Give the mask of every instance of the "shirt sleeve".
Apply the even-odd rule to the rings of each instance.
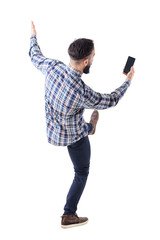
[[[86,85],[84,87],[84,97],[83,106],[84,108],[101,110],[104,109],[110,108],[111,107],[116,106],[119,101],[123,96],[130,85],[130,81],[128,80],[121,85],[121,86],[111,93],[109,94],[103,94],[96,92]]]
[[[44,74],[46,74],[47,69],[49,65],[53,63],[54,65],[57,61],[58,63],[58,60],[54,60],[49,58],[45,58],[42,53],[40,48],[37,42],[37,39],[35,35],[32,35],[30,39],[30,46],[29,55],[34,66]]]

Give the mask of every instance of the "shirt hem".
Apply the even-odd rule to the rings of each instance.
[[[65,147],[73,144],[85,137],[88,136],[88,133],[87,133],[83,135],[78,137],[78,138],[75,139],[75,140],[64,143],[58,143],[53,140],[52,140],[48,138],[48,143],[49,143],[55,146],[64,146]]]

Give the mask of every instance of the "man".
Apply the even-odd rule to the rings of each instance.
[[[34,66],[42,72],[45,76],[45,104],[47,132],[48,142],[57,146],[67,146],[70,157],[74,167],[75,175],[74,179],[67,196],[66,203],[64,207],[64,213],[62,217],[61,226],[65,228],[87,224],[88,218],[78,217],[76,213],[77,207],[79,201],[85,186],[89,172],[90,160],[90,145],[88,135],[93,135],[95,132],[99,114],[97,110],[104,109],[115,106],[126,91],[129,86],[134,74],[133,66],[128,74],[126,80],[120,87],[110,94],[102,94],[94,91],[82,81],[81,77],[83,73],[87,74],[92,64],[95,53],[94,44],[92,40],[82,38],[75,41],[69,46],[68,51],[70,58],[70,64],[67,66],[62,62],[44,57],[37,42],[35,27],[33,21],[31,24],[31,34],[29,55]],[[86,123],[83,117],[84,108],[95,109],[91,116],[90,122]]]

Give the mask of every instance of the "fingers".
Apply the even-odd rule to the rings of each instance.
[[[32,28],[36,29],[35,28],[35,26],[33,21],[31,21]]]
[[[36,35],[36,31],[35,26],[33,21],[31,21],[31,35]]]
[[[32,30],[35,30],[35,26],[33,21],[31,21],[31,26]]]
[[[134,73],[135,71],[134,72],[134,67],[132,65],[131,70],[131,72]]]
[[[128,72],[126,80],[130,80],[131,81],[134,75],[134,67],[132,66],[130,70],[130,72]]]

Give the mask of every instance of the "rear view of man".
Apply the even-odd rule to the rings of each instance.
[[[99,116],[99,114],[97,110],[106,109],[110,107],[116,106],[121,97],[124,95],[129,86],[134,74],[133,66],[128,74],[126,81],[118,88],[110,94],[102,94],[94,91],[82,81],[81,77],[83,73],[88,74],[95,54],[94,44],[92,40],[83,38],[75,40],[68,48],[68,53],[70,57],[70,63],[68,66],[58,60],[46,58],[43,55],[37,42],[35,27],[33,21],[31,24],[31,29],[30,48],[29,55],[34,66],[42,72],[45,76],[45,101],[46,123],[46,130],[49,144],[50,143],[57,146],[66,146],[68,149],[69,155],[73,164],[75,174],[74,179],[67,196],[66,203],[64,207],[64,213],[62,217],[61,226],[65,228],[82,225],[88,223],[88,218],[79,217],[76,213],[78,203],[85,187],[89,172],[90,160],[90,144],[88,135],[94,135]],[[93,112],[89,123],[85,122],[83,115],[84,109],[95,109]]]

